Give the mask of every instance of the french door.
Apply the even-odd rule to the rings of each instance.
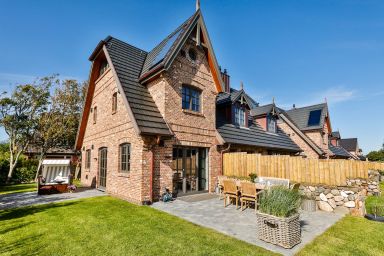
[[[174,147],[173,152],[173,185],[174,191],[183,194],[194,192],[207,190],[208,181],[207,183],[208,176],[206,160],[207,149],[205,148],[178,147]]]
[[[107,170],[107,148],[100,148],[99,151],[99,163],[98,182],[98,188],[102,190],[105,190],[106,186]]]

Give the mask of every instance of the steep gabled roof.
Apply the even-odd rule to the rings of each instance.
[[[170,34],[159,44],[155,48],[149,52],[145,61],[143,67],[139,80],[140,82],[144,83],[164,70],[168,70],[171,65],[184,44],[195,28],[196,30],[196,36],[196,40],[205,41],[201,45],[205,47],[209,66],[218,92],[223,92],[224,86],[216,58],[201,11],[199,8],[196,12],[174,31]]]
[[[303,131],[307,130],[311,130],[322,129],[324,126],[325,120],[328,115],[328,108],[327,103],[321,103],[323,104],[318,104],[304,107],[300,108],[296,108],[288,110],[286,112],[292,121],[296,124],[299,129]],[[316,110],[321,110],[320,120],[318,125],[308,125],[308,121],[310,116],[311,111],[315,111]]]
[[[227,92],[223,92],[219,93],[216,99],[216,104],[219,105],[227,103],[233,103],[237,101],[243,94],[244,98],[251,109],[252,109],[258,106],[258,103],[249,96],[243,89],[239,90],[233,89],[231,88],[229,93]]]
[[[329,149],[334,156],[340,157],[348,159],[348,158],[352,158],[351,154],[342,147],[338,146],[339,147],[335,146],[331,145],[333,144],[329,144]]]
[[[340,141],[339,142],[342,147],[348,151],[356,151],[358,148],[358,142],[357,138],[349,138],[345,139],[340,139]]]
[[[274,111],[276,113],[280,112],[279,110],[273,102],[272,104],[262,105],[264,106],[259,106],[251,110],[251,115],[254,116],[259,116],[266,115]]]
[[[138,79],[147,54],[146,52],[130,45],[115,38],[110,37],[107,41],[104,48],[106,52],[107,59],[111,62],[110,65],[115,72],[117,81],[121,86],[130,108],[137,123],[140,133],[144,134],[167,135],[172,135],[166,123],[160,113],[155,103],[146,86],[139,83]]]
[[[335,131],[331,133],[331,135],[333,138],[337,138],[340,139],[341,137],[341,136],[339,131]]]

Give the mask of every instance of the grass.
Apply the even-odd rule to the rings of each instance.
[[[330,255],[345,256],[349,255],[360,256],[377,256],[384,255],[384,246],[382,238],[384,237],[384,223],[370,221],[364,218],[350,216],[346,216],[309,244],[304,247],[297,255],[302,256],[324,255],[325,256]]]
[[[374,214],[375,212],[375,206],[378,206],[377,211],[378,211],[377,214],[380,215],[384,216],[384,182],[381,182],[380,185],[381,195],[379,196],[370,196],[366,198],[365,204],[367,212],[368,213]]]
[[[346,216],[309,244],[304,247],[298,254],[300,256],[311,255],[336,255],[340,256],[345,255],[370,255],[375,256],[384,255],[384,246],[382,238],[384,237],[384,223],[371,221],[360,217]],[[370,196],[366,199],[366,208],[368,212],[370,211],[372,206],[378,203],[384,204],[384,194],[383,194],[380,197]],[[382,193],[384,192],[384,183],[381,183],[380,186]]]
[[[37,191],[37,184],[35,183],[27,183],[23,184],[7,185],[0,185],[0,195],[5,194],[17,193],[28,192]]]
[[[146,206],[137,206],[121,200],[109,197],[97,197],[95,198],[76,200],[52,204],[27,207],[0,211],[0,255],[7,255],[144,255],[274,255],[274,253],[266,250],[197,225]]]

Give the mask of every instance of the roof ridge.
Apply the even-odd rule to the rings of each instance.
[[[302,107],[297,107],[296,109],[296,107],[292,109],[286,110],[288,113],[288,111],[292,111],[305,108],[314,107],[314,106],[327,105],[327,103],[318,103],[320,104],[316,104]]]
[[[138,50],[142,51],[147,54],[148,54],[148,52],[138,47],[124,41],[115,37],[109,35],[109,37],[108,35],[104,41],[108,43],[111,39],[117,40],[118,41],[124,44],[134,48]]]

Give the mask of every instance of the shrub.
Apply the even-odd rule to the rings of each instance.
[[[20,167],[18,168],[16,168],[12,176],[12,181],[16,183],[22,183],[31,182],[35,177],[36,172],[36,168]]]
[[[260,206],[259,208],[261,212],[279,217],[287,217],[291,216],[297,212],[299,208],[301,201],[301,196],[298,191],[289,189],[283,186],[272,186],[269,190],[265,190],[262,194],[260,198]]]
[[[259,176],[255,173],[250,173],[249,175],[250,181],[254,183],[256,178]]]

